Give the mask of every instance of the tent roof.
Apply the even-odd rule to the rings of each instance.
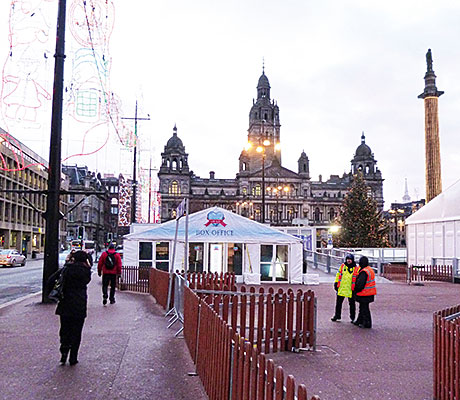
[[[430,201],[430,202],[406,219],[406,225],[422,223],[439,222],[445,221],[460,220],[460,180],[459,180]]]
[[[189,242],[212,242],[251,243],[278,243],[282,244],[297,243],[301,243],[300,239],[244,217],[219,207],[212,207],[189,215],[189,234],[188,238]],[[124,236],[124,240],[153,240],[157,241],[166,240],[174,240],[176,225],[176,221],[172,220],[145,231],[129,234]],[[184,241],[185,237],[185,218],[179,219],[178,240]]]

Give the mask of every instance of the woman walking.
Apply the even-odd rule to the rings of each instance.
[[[69,364],[74,365],[78,363],[78,354],[84,322],[87,315],[87,286],[91,279],[91,270],[86,251],[78,251],[73,254],[73,260],[66,264],[61,272],[64,274],[63,293],[63,297],[58,303],[56,310],[56,314],[60,316],[60,346],[61,358],[60,363],[64,366],[69,355]]]

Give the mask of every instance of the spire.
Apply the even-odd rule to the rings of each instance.
[[[361,139],[361,143],[364,144],[365,144],[365,138],[364,131],[362,131]]]
[[[411,197],[409,196],[408,189],[407,178],[405,178],[405,193],[403,197],[403,202],[407,202],[406,203],[411,201]]]
[[[262,74],[264,75],[264,56],[263,58],[263,63],[262,68],[263,66],[263,70]]]
[[[436,85],[436,76],[433,69],[433,62],[431,49],[428,49],[426,56],[427,70],[424,78],[425,84],[424,92],[417,97],[423,99],[427,97],[438,97],[442,95],[445,91],[438,91]]]
[[[173,136],[177,136],[177,128],[175,123],[173,130]]]

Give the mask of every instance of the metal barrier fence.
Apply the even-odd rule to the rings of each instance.
[[[433,398],[436,400],[460,400],[460,305],[459,305],[433,313],[433,320],[433,370],[434,374],[433,379]]]
[[[237,332],[253,345],[257,345],[258,350],[267,354],[273,352],[310,348],[316,349],[316,298],[314,292],[310,290],[304,292],[300,289],[295,293],[290,289],[285,293],[282,288],[275,293],[274,289],[270,287],[266,293],[262,286],[257,293],[255,287],[250,287],[248,293],[245,286],[241,286],[240,292],[232,291],[226,291],[196,290],[197,294],[204,299],[206,303],[211,304],[215,312]]]
[[[257,346],[250,343],[236,333],[232,327],[228,325],[204,299],[200,299],[190,288],[185,287],[185,308],[184,312],[185,322],[184,335],[191,355],[206,392],[211,400],[240,400],[253,399],[272,400],[276,399],[295,400],[307,400],[307,392],[304,385],[296,385],[294,377],[289,375],[285,383],[283,367],[275,368],[274,361],[266,359],[265,355],[260,353]],[[319,400],[318,396],[313,396],[310,400]]]
[[[127,266],[123,266],[121,276],[118,285],[119,289],[144,293],[149,293],[150,281],[150,267]]]
[[[431,281],[435,281],[454,282],[454,278],[453,269],[452,265],[411,265],[409,269],[409,283],[414,282]]]

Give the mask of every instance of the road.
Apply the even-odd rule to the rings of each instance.
[[[0,305],[25,296],[31,294],[36,293],[41,291],[42,287],[43,263],[43,259],[35,260],[27,259],[25,267],[0,267]]]

